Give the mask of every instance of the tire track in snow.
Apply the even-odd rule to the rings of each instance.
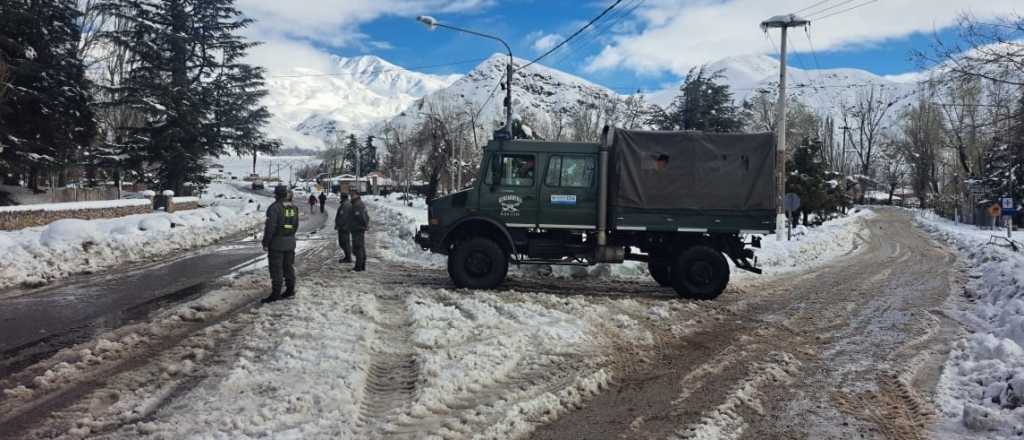
[[[392,413],[408,404],[416,393],[419,369],[412,341],[412,320],[407,309],[403,296],[383,294],[377,296],[380,321],[376,323],[374,334],[371,358],[357,418],[357,427],[366,438],[389,438],[388,427]]]

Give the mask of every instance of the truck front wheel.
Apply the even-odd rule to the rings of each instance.
[[[667,263],[662,263],[648,262],[648,270],[654,280],[662,287],[672,287],[671,264]]]
[[[672,286],[680,296],[687,298],[705,300],[711,300],[717,298],[724,290],[729,280],[729,266],[721,252],[706,246],[694,246],[684,251],[677,259],[671,271],[672,281]]]
[[[496,287],[502,283],[507,275],[508,265],[508,257],[499,245],[492,240],[485,238],[474,238],[457,246],[449,258],[449,272],[453,281],[458,287],[478,289],[487,289]]]

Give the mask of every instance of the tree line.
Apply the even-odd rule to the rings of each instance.
[[[135,182],[181,193],[185,187],[208,184],[206,157],[232,153],[272,152],[280,146],[263,131],[270,114],[260,101],[266,93],[263,69],[242,62],[248,50],[257,44],[239,35],[252,21],[242,16],[231,0],[7,0],[0,3],[0,170],[5,184],[22,184],[34,189],[48,185],[63,185],[73,179],[88,184]]]

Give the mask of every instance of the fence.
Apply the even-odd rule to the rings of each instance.
[[[80,188],[73,187],[69,188],[61,188],[50,191],[50,203],[60,203],[84,201],[91,201],[114,200],[118,199],[118,193],[116,188],[97,187],[95,188]]]

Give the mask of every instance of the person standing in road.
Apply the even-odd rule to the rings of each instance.
[[[315,195],[311,193],[308,199],[308,203],[310,207],[310,214],[315,214],[315,211],[318,200],[316,196]]]
[[[344,253],[344,257],[338,261],[341,263],[352,263],[352,251],[350,230],[352,207],[347,194],[341,192],[340,197],[340,206],[336,212],[335,223],[335,229],[337,230],[339,247]]]
[[[299,226],[299,210],[292,202],[291,193],[286,186],[279,185],[274,188],[275,202],[268,207],[262,243],[263,249],[268,252],[268,263],[271,279],[271,295],[261,301],[267,303],[281,299],[290,298],[295,295],[295,287],[296,281],[294,267],[294,262],[296,243],[295,235]],[[281,292],[282,284],[285,284],[285,292]]]
[[[358,191],[351,191],[351,221],[349,224],[349,228],[352,238],[352,246],[355,259],[354,271],[365,271],[366,256],[365,243],[365,233],[369,225],[369,219],[366,206],[362,200]]]
[[[325,213],[325,207],[327,199],[327,197],[325,192],[321,192],[321,193],[319,197],[320,211],[322,214]]]

